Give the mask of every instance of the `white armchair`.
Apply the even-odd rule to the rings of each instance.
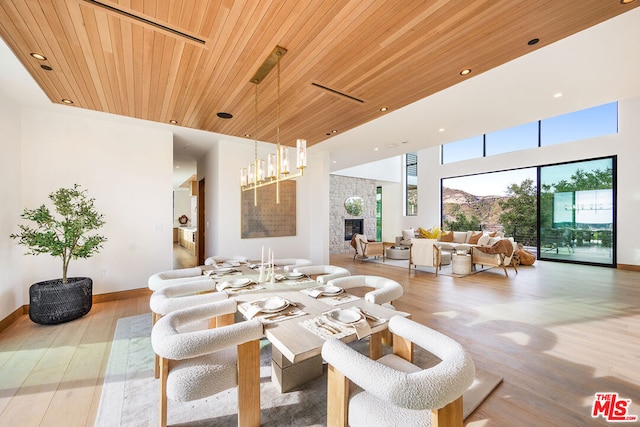
[[[199,267],[191,267],[193,268],[188,268],[165,271],[154,274],[148,278],[148,286],[151,291],[156,291],[162,287],[172,284],[183,283],[202,279],[202,269]]]
[[[323,345],[322,356],[328,363],[327,426],[424,426],[428,425],[447,426],[462,426],[462,395],[473,382],[475,375],[475,369],[472,359],[459,343],[440,333],[401,316],[393,316],[389,323],[389,328],[394,335],[394,353],[386,355],[375,361],[336,339],[327,340]],[[413,343],[439,357],[442,361],[434,367],[423,369],[413,364]]]
[[[175,401],[191,401],[214,395],[230,388],[238,387],[238,426],[260,426],[260,354],[259,341],[263,334],[262,324],[256,319],[213,329],[183,332],[195,323],[221,315],[235,313],[237,307],[235,299],[225,300],[174,311],[159,319],[152,329],[151,337],[153,349],[161,358],[160,415],[160,427],[167,425],[167,407],[168,399]]]
[[[377,289],[367,292],[364,296],[364,300],[381,305],[391,305],[391,302],[403,296],[403,289],[399,282],[383,277],[364,275],[351,276],[339,278],[328,281],[327,284],[337,286],[345,289],[357,287],[372,287]]]
[[[153,293],[150,298],[150,307],[152,314],[152,325],[156,324],[158,319],[167,314],[177,310],[217,301],[229,298],[226,292],[209,292],[214,289],[215,282],[208,278],[184,283],[176,283],[162,287]],[[154,374],[155,378],[159,378],[160,371],[160,360],[157,354],[155,357]],[[220,325],[234,323],[228,318],[224,318]],[[217,325],[214,320],[213,326]]]
[[[437,239],[412,238],[411,241],[409,263],[409,271],[412,265],[415,267],[420,266],[435,267],[435,274],[437,276],[442,263],[441,252],[440,248],[437,245]]]
[[[240,255],[226,256],[221,255],[217,255],[206,258],[204,264],[207,265],[214,265],[218,263],[231,262],[248,262],[248,257]]]
[[[282,267],[285,272],[291,272],[294,268],[313,265],[312,261],[307,259],[291,258],[287,258],[283,259],[276,259],[273,261],[274,265]]]
[[[293,272],[308,275],[317,275],[315,280],[320,283],[326,283],[329,281],[337,278],[350,276],[350,271],[342,267],[330,265],[313,265],[309,266],[297,267],[293,269]]]

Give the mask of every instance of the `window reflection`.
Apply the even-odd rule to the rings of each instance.
[[[614,171],[615,157],[540,167],[540,259],[556,259],[610,265],[614,264],[614,228]]]

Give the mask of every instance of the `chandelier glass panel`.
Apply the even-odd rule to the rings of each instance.
[[[240,177],[242,191],[254,190],[254,205],[257,205],[257,188],[269,185],[276,185],[276,203],[280,204],[280,193],[279,182],[290,180],[302,176],[307,165],[306,139],[297,139],[296,146],[296,168],[298,172],[293,175],[290,171],[288,152],[288,146],[280,144],[280,58],[286,53],[286,49],[277,46],[256,73],[250,82],[255,84],[255,122],[254,145],[254,161],[245,168],[241,168]],[[275,65],[277,72],[277,96],[276,119],[276,152],[268,155],[265,169],[265,160],[259,159],[257,154],[258,102],[258,85]]]

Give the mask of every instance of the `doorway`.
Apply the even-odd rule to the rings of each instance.
[[[198,181],[197,199],[197,223],[198,223],[196,244],[197,242],[197,265],[204,265],[205,257],[205,230],[207,226],[205,211],[205,180],[204,178]]]

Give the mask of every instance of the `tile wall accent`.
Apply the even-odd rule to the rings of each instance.
[[[376,220],[375,216],[376,204],[376,181],[372,180],[357,178],[335,175],[330,175],[330,253],[353,253],[353,249],[350,245],[350,241],[344,241],[344,225],[345,219],[358,218],[347,213],[344,204],[345,200],[349,197],[356,196],[362,197],[364,201],[364,209],[362,215],[365,233],[369,239],[374,239],[376,235]]]

